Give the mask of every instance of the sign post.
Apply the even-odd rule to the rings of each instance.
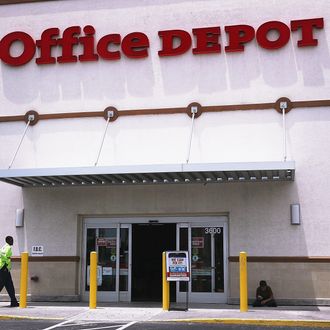
[[[21,268],[20,287],[20,298],[19,307],[22,308],[26,308],[27,303],[27,297],[28,277],[28,252],[22,252],[21,257]]]
[[[90,289],[89,308],[91,309],[95,309],[97,305],[97,261],[98,255],[97,257],[97,252],[93,251],[90,254]]]
[[[168,282],[173,281],[181,281],[190,282],[190,269],[189,256],[188,251],[166,251],[166,278]],[[186,306],[185,310],[188,311],[188,282],[185,288],[187,288],[186,293]]]
[[[169,309],[170,304],[169,289],[169,282],[167,281],[166,272],[166,252],[163,252],[162,255],[162,300],[163,310],[164,310],[168,311]]]
[[[248,299],[247,278],[247,253],[245,252],[240,252],[239,260],[240,266],[240,312],[247,312],[248,310]]]

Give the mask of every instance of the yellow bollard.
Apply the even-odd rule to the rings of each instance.
[[[97,304],[97,253],[95,252],[91,252],[90,255],[90,295],[89,308],[91,309],[95,309]]]
[[[240,266],[240,312],[247,312],[248,310],[248,299],[247,278],[247,256],[246,252],[240,252],[239,262]]]
[[[20,296],[19,307],[22,308],[26,308],[27,304],[27,297],[28,277],[28,252],[22,252],[21,255],[21,267],[20,286]]]
[[[163,310],[169,310],[170,302],[170,296],[169,283],[166,278],[166,252],[163,252],[162,257],[162,280],[163,284],[162,293],[163,293],[162,300]]]

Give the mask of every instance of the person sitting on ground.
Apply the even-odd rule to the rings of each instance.
[[[269,307],[277,307],[276,301],[274,300],[273,293],[271,287],[267,285],[266,281],[262,280],[261,280],[259,284],[259,286],[256,291],[256,299],[253,304],[253,307],[264,307],[262,306]]]

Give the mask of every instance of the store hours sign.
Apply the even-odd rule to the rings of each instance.
[[[190,279],[190,271],[188,251],[167,251],[166,254],[166,273],[167,281],[189,281]]]

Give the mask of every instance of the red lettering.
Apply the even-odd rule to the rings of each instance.
[[[18,32],[13,32],[8,34],[1,40],[0,47],[0,56],[3,61],[7,64],[13,66],[18,66],[23,65],[29,62],[34,56],[36,47],[35,42],[30,35],[24,32],[16,31]],[[22,43],[24,47],[23,51],[21,55],[15,57],[11,55],[10,50],[13,43],[18,41]]]
[[[42,32],[41,39],[36,41],[36,45],[40,48],[40,57],[36,59],[36,63],[39,64],[51,64],[56,63],[56,58],[51,56],[51,51],[52,47],[57,45],[57,40],[52,37],[57,37],[59,34],[59,29],[57,28],[49,28]]]
[[[78,62],[77,61],[77,56],[73,55],[73,46],[78,44],[79,42],[79,38],[74,35],[80,34],[81,30],[82,29],[78,26],[73,26],[64,30],[62,39],[58,39],[58,43],[62,48],[62,56],[58,57],[57,60],[60,63]]]
[[[191,37],[189,33],[183,30],[169,30],[165,31],[159,31],[158,34],[162,39],[162,49],[158,53],[160,57],[165,56],[172,56],[184,54],[186,52],[190,49],[192,42]],[[177,39],[181,42],[180,43],[177,47],[174,47],[174,40]]]
[[[121,58],[121,56],[120,51],[110,51],[109,48],[111,44],[120,45],[121,41],[121,36],[118,34],[110,34],[105,36],[100,39],[97,45],[97,51],[100,56],[104,59],[109,60],[116,60]]]
[[[79,56],[79,60],[83,62],[90,61],[96,61],[98,60],[98,56],[94,51],[95,46],[95,42],[94,38],[95,30],[93,26],[89,25],[86,25],[83,30],[85,34],[85,36],[79,38],[79,43],[83,45],[83,54]]]
[[[221,33],[220,28],[221,27],[208,27],[206,28],[197,28],[192,30],[193,33],[196,37],[196,41],[197,43],[195,48],[193,48],[193,54],[221,53],[221,47],[219,43],[219,37]]]
[[[317,18],[313,19],[297,20],[291,21],[291,29],[292,31],[296,31],[300,28],[302,33],[302,38],[297,43],[298,47],[315,46],[318,44],[318,39],[313,38],[313,28],[322,29],[323,29],[324,25],[324,23],[323,18]]]
[[[130,58],[143,58],[148,56],[149,39],[148,38],[144,33],[138,32],[133,32],[124,37],[124,38],[122,42],[122,50],[125,55]]]
[[[253,27],[248,25],[234,25],[232,26],[227,26],[226,25],[225,30],[228,35],[228,46],[225,47],[225,51],[228,52],[237,52],[244,51],[244,44],[249,42],[253,40],[255,36],[255,31]]]
[[[271,21],[263,24],[259,27],[256,34],[256,38],[258,43],[262,48],[269,49],[277,49],[281,48],[287,44],[290,38],[290,31],[289,27],[285,24],[281,22],[277,21]],[[279,35],[277,39],[278,40],[269,40],[267,36],[270,30],[275,30],[277,31]]]
[[[95,38],[96,32],[94,26],[88,25],[83,28],[83,35],[81,35],[82,28],[78,26],[71,26],[65,29],[61,37],[59,28],[48,28],[41,33],[40,39],[35,41],[30,35],[24,32],[18,31],[7,34],[0,41],[0,59],[8,65],[19,66],[28,63],[34,56],[38,47],[38,56],[35,61],[39,65],[61,63],[97,61],[100,57],[105,60],[117,60],[121,58],[121,50],[126,57],[136,59],[148,57],[150,43],[147,35],[141,32],[128,33],[122,40],[121,34],[109,34],[104,36],[97,42]],[[318,45],[318,40],[314,35],[314,29],[324,29],[324,18],[319,18],[292,20],[289,26],[279,21],[270,21],[263,24],[256,30],[250,25],[240,25],[224,26],[228,41],[224,52],[240,52],[244,51],[246,44],[250,42],[255,38],[260,47],[271,50],[283,48],[289,41],[291,32],[301,30],[301,39],[297,41],[298,47],[314,46]],[[193,55],[216,53],[221,53],[221,46],[220,42],[221,30],[219,26],[192,29],[192,36],[189,32],[182,30],[166,30],[158,32],[161,43],[161,48],[158,52],[160,57],[182,55],[191,49],[194,36],[194,46],[192,50]],[[51,54],[58,46],[62,56],[56,57]],[[23,48],[22,52],[17,56],[17,48],[15,43],[21,44]],[[75,54],[75,50],[80,53]]]

